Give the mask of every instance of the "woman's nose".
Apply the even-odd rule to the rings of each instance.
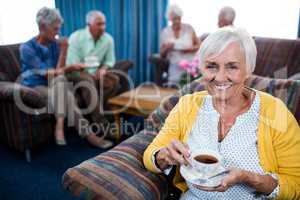
[[[215,80],[219,82],[226,81],[227,79],[227,74],[225,70],[221,69],[219,70],[218,71],[215,76]]]

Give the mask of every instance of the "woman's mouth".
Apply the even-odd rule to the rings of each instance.
[[[215,85],[215,87],[217,90],[224,91],[228,89],[233,85],[231,84],[217,84],[219,85]]]

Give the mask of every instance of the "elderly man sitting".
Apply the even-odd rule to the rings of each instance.
[[[116,93],[119,87],[119,78],[109,70],[115,63],[114,40],[109,34],[105,32],[106,24],[106,19],[103,13],[99,11],[93,10],[86,15],[86,19],[87,27],[76,31],[72,33],[69,39],[69,45],[66,63],[69,64],[85,63],[87,68],[80,72],[73,72],[68,77],[72,82],[78,83],[83,81],[89,83],[91,87],[95,88],[96,87],[99,92],[99,97],[93,93],[92,94],[88,88],[81,88],[81,93],[86,105],[89,105],[95,103],[98,109],[91,113],[92,120],[101,123],[102,131],[107,130],[108,122],[103,113],[103,104],[108,98]]]
[[[218,24],[219,28],[226,26],[233,26],[234,18],[235,20],[235,11],[232,7],[226,6],[222,8],[219,13],[218,18]]]

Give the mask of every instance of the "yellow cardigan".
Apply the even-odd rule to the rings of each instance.
[[[275,199],[300,199],[300,129],[298,123],[292,114],[288,110],[282,101],[264,92],[256,91],[260,98],[261,103],[260,108],[260,116],[258,128],[258,148],[260,163],[265,172],[269,172],[278,174],[280,191],[278,197]],[[161,173],[157,169],[152,161],[152,157],[153,153],[169,144],[172,139],[176,139],[181,141],[186,142],[188,134],[189,134],[196,118],[197,113],[202,104],[204,98],[207,94],[207,91],[203,91],[181,97],[178,103],[170,113],[166,120],[164,125],[159,133],[148,147],[144,153],[144,164],[147,169],[155,173]],[[174,185],[183,191],[183,192],[187,190],[187,186],[184,180],[180,175],[178,167],[177,166],[176,174],[173,180]]]

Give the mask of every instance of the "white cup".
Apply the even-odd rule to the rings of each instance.
[[[193,168],[195,168],[198,172],[203,174],[203,176],[209,176],[212,174],[216,173],[216,172],[222,164],[222,156],[217,152],[212,150],[196,149],[197,150],[192,150],[191,155],[191,160]]]
[[[88,56],[84,58],[84,60],[85,64],[89,67],[97,67],[99,66],[99,62],[97,57],[95,56]]]
[[[87,56],[86,58],[85,56],[84,62],[87,68],[86,71],[87,71],[92,74],[96,72],[98,67],[99,67],[100,64],[97,57],[95,56]]]

